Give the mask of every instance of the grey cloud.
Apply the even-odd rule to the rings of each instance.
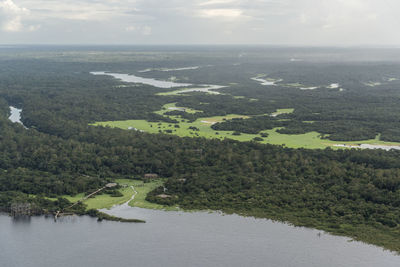
[[[28,15],[20,16],[19,21],[28,25],[42,25],[35,33],[28,36],[20,36],[3,32],[1,42],[12,43],[21,40],[32,43],[51,42],[55,39],[61,42],[78,43],[128,43],[132,44],[155,43],[179,44],[192,43],[239,43],[309,45],[347,45],[400,44],[400,37],[393,34],[400,25],[400,21],[395,11],[400,9],[400,3],[395,0],[239,0],[85,0],[13,0],[16,5],[31,11]],[[1,3],[12,0],[0,0]]]

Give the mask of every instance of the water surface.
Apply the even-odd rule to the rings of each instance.
[[[109,72],[91,72],[91,74],[96,75],[108,75],[121,80],[125,82],[138,83],[140,83],[154,86],[155,87],[162,88],[166,88],[183,87],[192,86],[192,84],[186,83],[179,83],[168,81],[158,80],[151,78],[145,78],[136,76],[132,74],[109,73],[107,73]]]
[[[110,266],[242,266],[335,267],[345,266],[360,267],[378,266],[395,267],[400,266],[400,257],[376,247],[357,242],[348,242],[347,238],[328,235],[323,233],[319,236],[320,231],[302,228],[297,228],[263,219],[257,219],[232,215],[222,215],[218,213],[195,212],[191,213],[179,212],[170,212],[133,208],[123,205],[109,212],[121,216],[147,220],[146,224],[138,224],[111,222],[97,222],[96,219],[85,216],[64,217],[55,222],[52,218],[34,217],[29,220],[16,220],[0,214],[0,267],[12,267],[16,266],[33,267]]]
[[[23,124],[21,120],[21,115],[22,109],[19,109],[15,107],[11,106],[10,107],[10,114],[11,114],[8,119],[12,122],[14,123],[18,123],[22,125],[26,128]]]
[[[96,75],[108,75],[125,82],[136,83],[140,83],[155,86],[153,87],[164,88],[186,87],[190,87],[192,88],[184,88],[184,89],[171,92],[171,94],[178,94],[192,92],[202,92],[210,94],[221,94],[216,91],[211,91],[223,88],[226,86],[203,84],[198,86],[202,87],[193,87],[195,85],[188,83],[178,83],[170,81],[166,81],[158,80],[151,78],[145,78],[136,76],[132,74],[109,73],[107,72],[91,72],[91,74]]]

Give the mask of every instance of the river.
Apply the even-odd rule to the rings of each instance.
[[[22,220],[18,220],[0,214],[0,266],[5,267],[23,266],[30,267],[104,266],[122,267],[127,266],[282,266],[310,267],[314,266],[337,267],[343,266],[362,267],[376,266],[395,267],[400,266],[400,256],[377,247],[357,242],[348,242],[348,238],[333,236],[323,233],[319,235],[320,231],[304,228],[298,228],[264,219],[204,212],[170,212],[137,208],[123,205],[112,209],[109,213],[121,216],[147,220],[146,224],[135,224],[103,221],[99,222],[94,218],[83,216],[64,217],[55,222],[52,218],[38,217]]]
[[[118,73],[100,72],[90,72],[91,74],[96,75],[108,75],[125,82],[134,83],[140,83],[149,85],[160,88],[172,88],[187,87],[191,88],[186,88],[172,92],[172,94],[178,94],[192,92],[202,92],[212,94],[221,94],[218,92],[213,90],[221,89],[227,86],[214,85],[204,84],[198,85],[201,87],[194,87],[194,85],[189,83],[180,83],[169,81],[158,80],[151,78],[145,78],[133,75],[134,74],[122,74]]]

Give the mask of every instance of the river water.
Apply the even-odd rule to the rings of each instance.
[[[191,88],[183,88],[185,89],[175,91],[176,94],[192,92],[202,92],[212,94],[221,94],[216,91],[211,91],[227,87],[225,86],[215,85],[203,84],[199,85],[202,87],[192,87],[195,85],[188,83],[180,83],[169,81],[158,80],[151,78],[145,78],[133,75],[134,74],[122,74],[118,73],[100,72],[91,72],[91,74],[96,75],[108,75],[125,82],[134,83],[140,83],[149,85],[160,88],[172,88],[187,87]]]
[[[140,83],[154,86],[155,87],[161,88],[165,88],[184,87],[190,86],[193,84],[185,83],[179,83],[168,81],[158,80],[151,78],[145,78],[136,76],[132,74],[109,73],[107,73],[109,72],[91,72],[91,74],[96,75],[108,75],[121,80],[125,82],[138,83]]]
[[[400,257],[383,249],[358,242],[348,242],[347,238],[328,235],[312,229],[297,228],[263,219],[203,212],[171,212],[133,208],[123,205],[112,209],[109,213],[121,216],[147,220],[145,224],[135,224],[103,221],[98,223],[95,218],[74,216],[61,218],[56,222],[51,218],[39,217],[23,220],[16,220],[4,215],[0,215],[0,266],[5,267],[23,266],[28,267],[38,266],[45,267],[94,266],[98,267],[107,266],[259,266],[311,267],[315,266],[336,267],[341,266],[364,267],[375,266],[396,267],[400,266]]]
[[[10,108],[10,114],[11,114],[8,119],[14,123],[18,123],[22,124],[21,119],[21,115],[22,109],[19,109],[12,106],[8,107]]]

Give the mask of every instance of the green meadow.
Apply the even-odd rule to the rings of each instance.
[[[256,137],[260,137],[264,140],[256,142],[267,144],[266,143],[279,145],[283,145],[287,147],[296,148],[321,149],[328,147],[335,149],[343,149],[343,147],[337,147],[334,145],[353,145],[362,144],[389,145],[399,145],[400,143],[386,142],[380,141],[378,136],[374,139],[347,142],[341,141],[333,141],[326,139],[322,139],[320,133],[316,132],[311,132],[304,134],[281,134],[276,132],[279,128],[261,131],[259,134],[247,134],[233,135],[233,131],[216,131],[211,128],[212,124],[235,118],[249,118],[249,116],[234,114],[230,114],[225,116],[217,116],[200,118],[193,122],[190,122],[178,116],[168,116],[169,118],[176,119],[180,123],[153,122],[149,122],[145,120],[135,120],[113,121],[98,122],[91,124],[95,126],[111,127],[123,129],[135,129],[149,133],[155,134],[160,133],[176,135],[182,137],[202,137],[210,139],[218,139],[222,140],[226,138],[244,142],[251,141]],[[189,113],[203,112],[201,111],[183,107],[176,107],[176,103],[170,103],[163,106],[163,108],[155,113],[166,116],[165,113],[172,110],[183,110]],[[270,115],[275,116],[294,112],[293,108],[279,109]],[[261,137],[261,133],[267,133],[269,137]]]
[[[121,179],[117,179],[115,182],[122,186],[118,191],[122,193],[123,196],[119,197],[112,197],[111,195],[103,193],[95,196],[84,201],[87,206],[87,209],[108,209],[115,205],[120,205],[130,200],[135,192],[137,192],[134,199],[129,202],[129,206],[150,209],[177,210],[180,208],[176,207],[164,206],[146,201],[145,199],[148,193],[158,187],[163,185],[164,180],[160,179],[144,183],[143,181],[139,180]],[[73,196],[65,195],[61,197],[68,199],[70,202],[74,203],[78,201],[84,197],[83,193]],[[134,190],[130,187],[133,186]]]

